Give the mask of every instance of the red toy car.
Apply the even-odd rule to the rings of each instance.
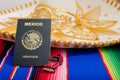
[[[47,63],[47,64],[44,65],[43,70],[50,72],[55,72],[55,69],[60,65],[62,65],[63,60],[63,56],[62,58],[61,54],[56,54],[58,55],[54,56],[50,59],[49,60]]]

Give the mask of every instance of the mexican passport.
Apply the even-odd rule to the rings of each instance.
[[[18,21],[17,28],[15,47],[14,51],[13,64],[15,66],[43,66],[48,61],[50,53],[50,42],[51,26],[51,20],[49,19],[19,19]]]

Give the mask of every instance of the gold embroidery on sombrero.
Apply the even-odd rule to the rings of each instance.
[[[61,38],[73,38],[83,40],[97,40],[99,39],[98,35],[104,35],[102,34],[106,35],[105,34],[107,35],[116,34],[118,33],[110,29],[111,27],[115,25],[117,21],[109,20],[104,20],[100,21],[99,19],[101,11],[101,6],[95,7],[95,8],[91,10],[86,13],[84,13],[83,9],[76,1],[77,11],[76,9],[76,14],[71,13],[67,11],[52,7],[48,5],[42,4],[37,5],[34,10],[34,12],[30,13],[31,14],[26,17],[29,18],[44,18],[51,19],[52,21],[52,36],[59,36],[56,34],[60,34],[62,35]],[[15,17],[9,17],[10,21],[4,22],[0,22],[1,25],[9,27],[14,26],[16,26],[17,20],[19,18]],[[109,34],[107,33],[108,31],[109,33]],[[53,37],[52,38],[53,40]]]
[[[95,7],[95,8],[91,10],[86,13],[84,13],[82,17],[79,17],[79,19],[80,23],[79,21],[80,27],[84,27],[97,34],[98,35],[114,35],[119,33],[111,29],[110,28],[114,26],[117,22],[118,21],[112,20],[99,20],[101,11],[101,6],[97,6],[99,7]]]
[[[78,27],[76,22],[77,16],[71,13],[64,10],[59,9],[55,8],[52,7],[44,4],[39,4],[35,9],[35,11],[29,15],[29,18],[34,18],[32,17],[39,18],[51,18],[52,20],[52,37],[53,41],[55,37],[55,39],[59,39],[58,38],[57,36],[61,34],[63,36],[59,36],[59,38],[60,38],[64,40],[66,38],[72,38],[68,40],[71,40],[73,38],[75,38],[85,40],[94,40],[98,39],[96,34],[95,34],[89,30],[86,29],[86,31],[84,28],[80,28],[79,25]],[[75,30],[79,29],[77,33],[77,30],[75,33],[74,29],[77,29]]]
[[[2,15],[14,12],[20,10],[25,9],[23,8],[27,8],[35,4],[37,4],[37,1],[33,0],[35,1],[32,1],[28,3],[18,6],[14,7],[15,8],[11,8],[4,10],[0,11],[0,15]]]
[[[108,4],[112,6],[113,6],[118,9],[119,12],[120,10],[120,3],[115,0],[102,0],[104,1]]]

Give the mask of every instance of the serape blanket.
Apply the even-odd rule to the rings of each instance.
[[[55,48],[51,48],[51,56],[56,55],[54,54],[60,53],[63,57],[63,64],[56,69],[55,73],[51,73],[49,72],[43,71],[43,69],[39,67],[26,67],[12,66],[12,62],[14,50],[14,43],[7,42],[2,40],[0,40],[0,80],[120,80],[120,44],[108,47],[101,48],[85,49],[67,49]]]

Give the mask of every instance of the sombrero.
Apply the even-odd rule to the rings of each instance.
[[[52,20],[51,45],[52,47],[67,48],[92,48],[108,46],[116,44],[120,42],[120,26],[119,28],[120,22],[120,4],[112,0],[95,0],[97,1],[91,0],[55,0],[57,1],[49,0],[39,0],[37,1],[31,1],[18,6],[3,10],[0,11],[0,38],[3,39],[11,41],[15,41],[16,30],[17,20],[20,18],[38,18],[42,19],[45,18],[50,19]]]

